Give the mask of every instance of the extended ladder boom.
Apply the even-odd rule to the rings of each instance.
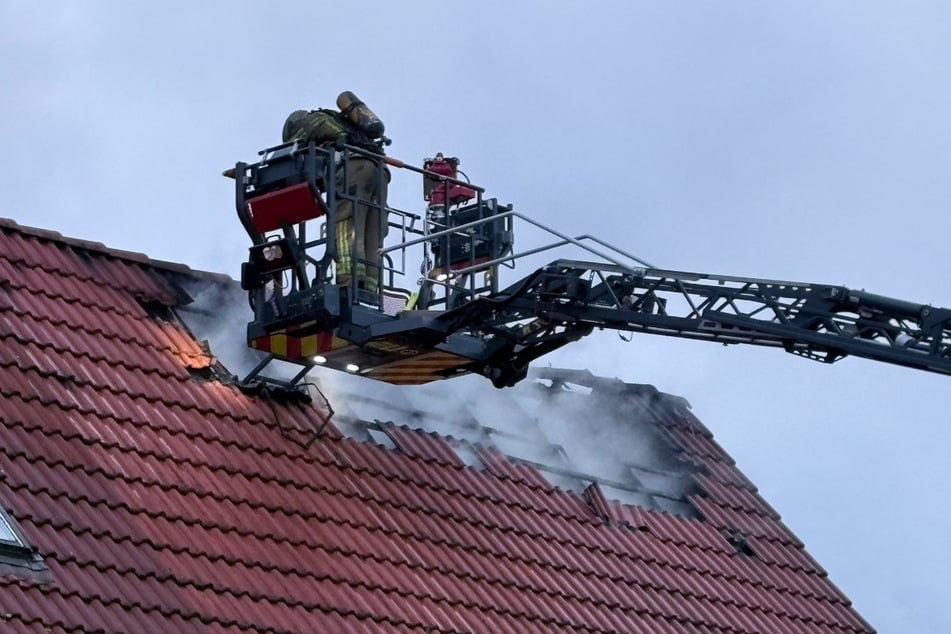
[[[347,145],[339,156],[332,149],[291,143],[262,151],[260,162],[235,166],[237,212],[253,243],[242,269],[242,287],[248,291],[255,318],[248,325],[248,345],[268,354],[245,380],[270,380],[259,372],[274,358],[304,366],[289,384],[297,382],[312,366],[321,365],[396,384],[418,384],[468,373],[484,374],[499,388],[524,379],[530,362],[597,329],[639,332],[732,344],[740,343],[773,347],[828,364],[850,355],[951,375],[951,310],[894,299],[838,286],[662,270],[589,235],[569,237],[483,195],[483,189],[457,178],[457,160],[438,156],[419,168],[373,153],[371,158],[424,176],[425,217],[386,206],[391,230],[401,238],[377,253],[381,260],[361,260],[364,266],[379,266],[387,279],[370,297],[353,280],[335,284],[337,200],[358,200],[337,184],[339,174],[346,180],[350,158],[367,152]],[[513,268],[515,261],[561,247],[582,250],[601,262],[558,259],[500,291],[500,267]],[[514,250],[514,221],[518,219],[555,238],[554,243],[520,252]],[[393,279],[407,277],[406,261],[421,262],[417,291],[397,287]],[[307,224],[323,222],[316,232],[307,233]],[[406,257],[410,249],[420,249],[419,258]],[[351,255],[351,271],[361,264]]]
[[[468,328],[484,336],[507,337],[512,342],[511,355],[516,368],[598,327],[720,342],[780,347],[791,353],[828,363],[850,355],[951,375],[951,310],[913,303],[837,286],[680,272],[646,268],[634,269],[598,263],[557,260],[494,296],[478,300],[446,315],[453,325],[449,329]]]

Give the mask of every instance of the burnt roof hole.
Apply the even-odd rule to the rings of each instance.
[[[371,441],[378,445],[391,450],[396,450],[397,448],[393,441],[384,429],[384,424],[380,421],[376,421],[373,423],[367,424],[366,431]]]
[[[137,298],[137,302],[146,312],[151,319],[169,322],[177,321],[172,308],[160,302],[143,298]]]
[[[174,312],[177,318],[195,340],[206,342],[208,352],[216,358],[227,374],[244,377],[256,367],[267,355],[249,347],[246,338],[247,323],[253,317],[246,294],[237,283],[231,284],[196,281],[191,285],[187,285],[181,290],[193,300],[175,307]],[[300,371],[300,365],[278,362],[270,365],[279,379],[289,379]]]
[[[179,303],[173,306],[139,296],[135,299],[152,321],[174,324],[183,330],[215,361],[208,366],[186,368],[191,378],[197,381],[219,381],[230,382],[236,380],[233,368],[243,371],[255,366],[260,359],[242,340],[243,327],[222,322],[222,315],[225,311],[226,290],[216,288],[211,284],[205,284],[199,288],[211,289],[203,305],[196,305],[186,289],[171,280],[167,280]],[[217,346],[212,346],[212,335],[222,330],[227,332],[228,342],[235,341],[236,345],[223,345],[220,337],[216,339]],[[241,362],[232,364],[235,357],[225,352],[237,347],[243,357]]]
[[[287,388],[277,385],[270,385],[263,382],[247,385],[237,385],[238,389],[245,394],[266,399],[271,402],[282,405],[306,405],[312,402],[312,397],[307,393],[297,389]]]
[[[88,263],[93,263],[93,257],[91,253],[87,250],[82,248],[73,248],[72,250],[75,255],[80,259]]]
[[[201,382],[215,381],[219,380],[219,376],[211,365],[200,367],[194,367],[190,366],[186,368],[191,379]]]
[[[730,532],[726,537],[727,542],[734,548],[737,553],[745,556],[752,557],[756,556],[756,554],[744,536],[736,532]]]
[[[371,421],[357,417],[338,414],[334,419],[334,425],[343,435],[359,442],[371,443],[383,448],[394,451],[400,451],[385,429],[388,424],[378,420]]]
[[[180,307],[189,305],[194,302],[193,294],[196,284],[199,288],[203,285],[201,280],[196,283],[196,279],[189,276],[185,276],[165,271],[158,271],[161,276],[166,282],[166,288],[174,295],[175,305]],[[205,285],[212,285],[212,282],[204,282]]]
[[[220,382],[231,383],[236,382],[236,377],[212,354],[208,341],[195,339],[195,342],[199,347],[211,360],[209,364],[191,365],[184,366],[191,380],[199,382]],[[191,336],[190,330],[178,319],[174,311],[169,310],[170,317],[167,321],[175,323],[186,330]],[[156,320],[165,320],[165,318],[152,316]]]
[[[468,467],[480,470],[485,470],[486,466],[479,455],[475,446],[468,442],[452,439],[450,444],[459,459]]]

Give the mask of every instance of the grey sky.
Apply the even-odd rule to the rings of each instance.
[[[393,155],[414,164],[438,151],[460,156],[468,176],[522,211],[571,234],[593,233],[666,268],[841,284],[915,301],[951,307],[951,281],[947,274],[951,137],[951,7],[942,2],[500,2],[183,2],[143,3],[1,1],[0,145],[3,149],[0,217],[237,277],[248,243],[233,210],[232,185],[219,172],[278,139],[284,116],[293,109],[328,105],[345,88],[358,93],[386,122]],[[730,348],[641,335],[628,344],[606,331],[551,357],[552,365],[583,367],[683,396],[866,618],[881,632],[951,632],[948,492],[949,378],[852,358],[828,367],[770,350]],[[402,208],[419,209],[420,184],[408,174],[397,173],[389,201]]]

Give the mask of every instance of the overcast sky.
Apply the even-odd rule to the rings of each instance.
[[[941,2],[513,2],[240,2],[44,2],[0,0],[0,149],[0,217],[236,277],[249,243],[234,213],[232,185],[220,171],[278,141],[287,112],[331,104],[340,90],[354,90],[382,117],[394,142],[388,153],[414,164],[438,151],[461,157],[467,175],[519,210],[570,234],[593,233],[664,268],[847,285],[920,303],[951,306],[948,260],[951,128],[951,5]],[[630,344],[605,331],[550,357],[552,364],[643,383],[683,396],[858,609],[881,632],[951,632],[951,570],[948,443],[951,378],[850,358],[828,367],[775,351],[638,336]],[[408,173],[396,173],[389,202],[419,211],[420,183]]]

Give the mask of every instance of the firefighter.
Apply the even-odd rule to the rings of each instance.
[[[283,142],[298,141],[313,142],[325,147],[332,147],[340,141],[371,152],[374,156],[351,153],[337,165],[336,249],[335,262],[337,284],[350,286],[356,277],[357,290],[362,289],[374,297],[379,291],[382,274],[382,258],[379,254],[388,231],[387,190],[390,174],[383,162],[383,123],[350,93],[346,92],[337,98],[338,104],[344,103],[343,111],[321,109],[309,111],[299,110],[292,113],[286,119],[282,134]],[[348,95],[353,98],[348,102],[344,97]]]

